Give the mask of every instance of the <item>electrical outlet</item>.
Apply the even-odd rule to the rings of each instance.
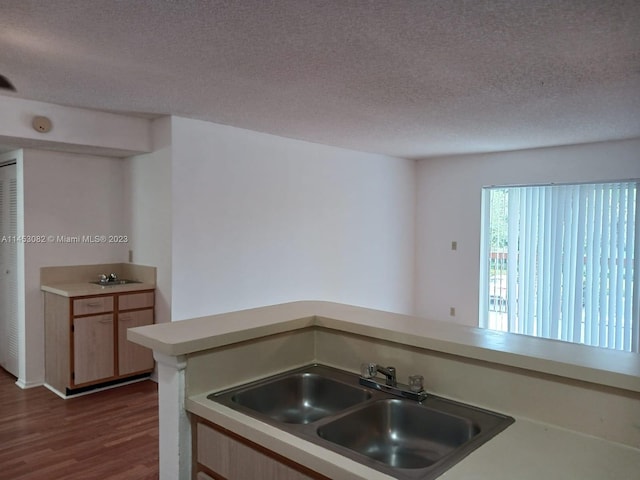
[[[450,316],[454,316],[456,315],[455,308],[456,307],[450,307]]]

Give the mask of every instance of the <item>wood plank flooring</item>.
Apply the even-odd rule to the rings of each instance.
[[[22,390],[14,384],[15,378],[0,367],[0,480],[92,480],[156,480],[158,476],[158,415],[157,384],[151,381],[145,381],[67,400],[62,399],[44,387]]]

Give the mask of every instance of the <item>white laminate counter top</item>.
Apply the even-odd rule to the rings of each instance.
[[[128,330],[128,339],[166,355],[179,356],[274,334],[312,327],[332,329],[465,357],[633,391],[640,392],[640,355],[631,353],[494,331],[405,315],[328,302],[303,301],[265,307],[137,328]]]
[[[75,283],[45,284],[41,285],[41,290],[47,292],[66,297],[78,297],[85,296],[102,295],[118,293],[142,291],[155,289],[155,285],[148,283],[133,283],[120,285],[104,286],[95,284],[88,282],[77,282]]]
[[[523,418],[516,418],[516,422],[483,445],[439,477],[443,480],[537,480],[541,479],[558,480],[578,479],[583,480],[629,480],[637,477],[640,467],[640,450],[616,443]],[[253,441],[266,445],[272,450],[332,478],[344,480],[388,480],[392,477],[357,463],[345,457],[221,405],[207,399],[208,392],[188,398],[186,404],[187,410]]]

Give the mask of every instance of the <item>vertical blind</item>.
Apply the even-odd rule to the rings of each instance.
[[[640,225],[637,192],[638,181],[610,183],[489,188],[486,192],[489,196],[488,220],[484,222],[486,245],[483,262],[487,269],[484,293],[487,307],[481,323],[489,328],[627,351],[638,351],[639,325],[639,269]]]

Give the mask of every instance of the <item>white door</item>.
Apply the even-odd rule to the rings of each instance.
[[[16,376],[18,375],[18,323],[17,300],[17,252],[18,248],[17,229],[17,189],[16,164],[0,165],[0,366]]]

